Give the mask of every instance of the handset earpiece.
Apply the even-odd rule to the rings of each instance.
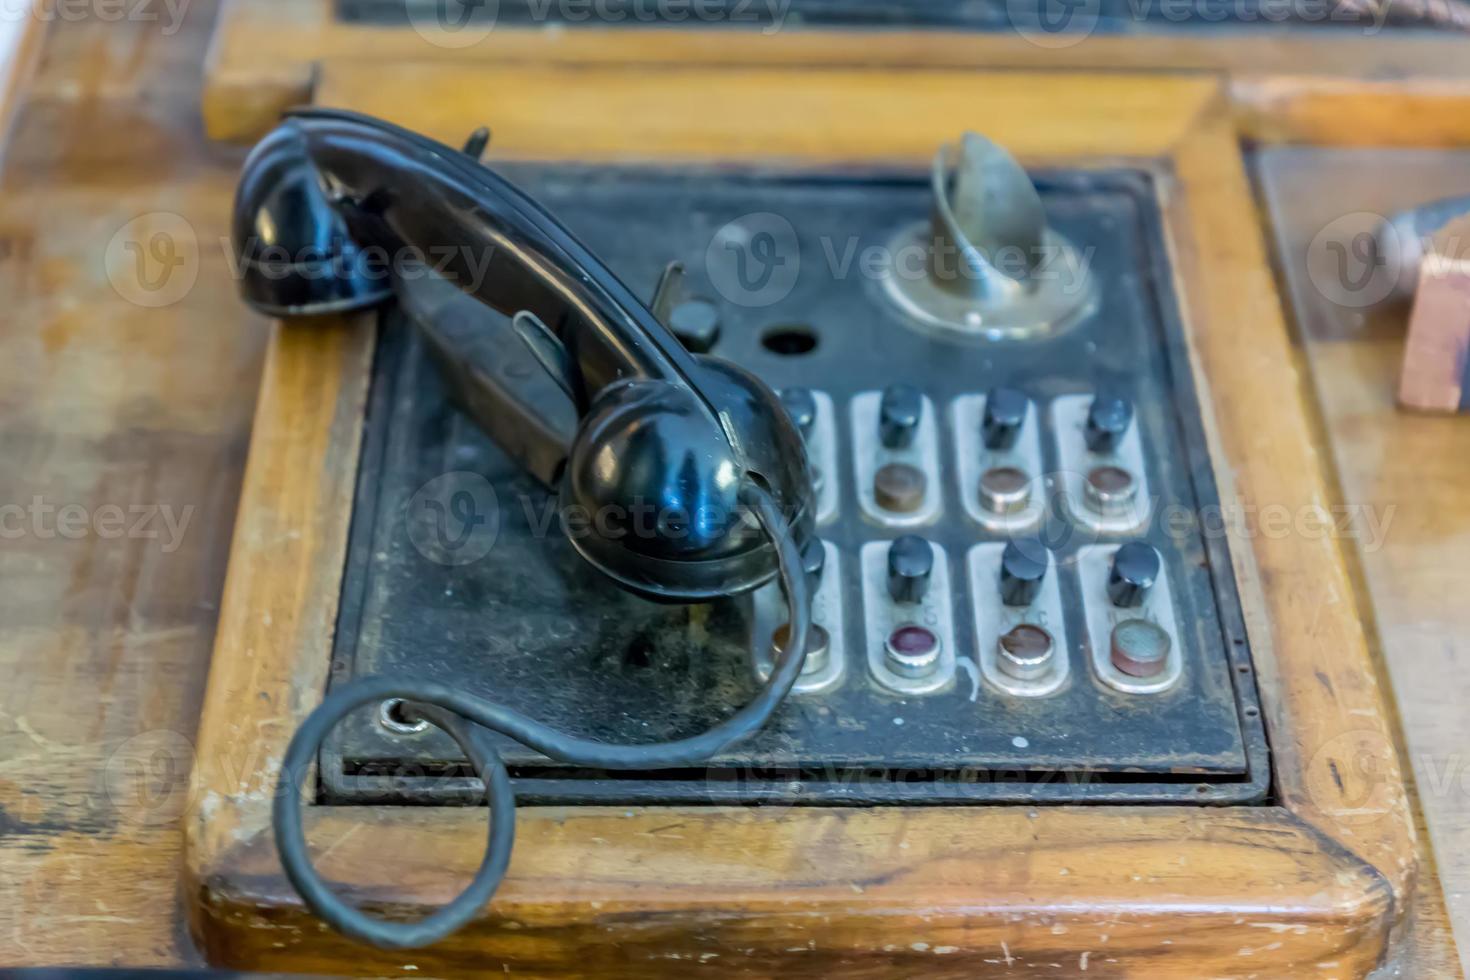
[[[803,541],[812,533],[812,490],[803,442],[768,386],[725,361],[689,354],[641,300],[539,204],[466,153],[372,118],[337,110],[305,109],[292,112],[248,159],[235,206],[235,243],[244,274],[242,293],[256,308],[274,315],[312,313],[380,302],[391,291],[423,332],[462,404],[532,473],[561,491],[563,506],[581,508],[595,532],[572,540],[583,556],[625,588],[656,599],[690,601],[752,589],[775,576],[776,553],[739,505],[742,485],[760,483]],[[543,392],[533,398],[462,361],[464,351],[489,337],[524,345],[571,401],[577,420],[569,425]],[[321,253],[330,256],[342,279],[318,279]],[[292,247],[311,246],[312,263],[293,258]]]

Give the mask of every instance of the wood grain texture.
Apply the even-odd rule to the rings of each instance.
[[[1306,386],[1276,292],[1258,221],[1248,204],[1252,194],[1229,122],[1222,114],[1205,118],[1179,146],[1175,159],[1179,195],[1169,203],[1178,214],[1175,258],[1181,276],[1196,287],[1185,291],[1190,334],[1214,402],[1219,444],[1214,458],[1226,461],[1220,497],[1239,511],[1241,531],[1231,550],[1239,579],[1262,600],[1245,604],[1262,615],[1249,625],[1281,802],[1385,874],[1401,901],[1412,889],[1415,870],[1414,832],[1394,741],[1341,542],[1331,535],[1305,533],[1303,519],[1331,520],[1326,463],[1316,450]],[[1292,521],[1284,533],[1274,533],[1265,522],[1279,512]]]
[[[521,808],[510,875],[484,917],[432,949],[381,954],[341,939],[301,912],[278,872],[273,846],[262,836],[231,855],[228,881],[211,884],[199,924],[210,960],[253,967],[372,973],[410,965],[425,973],[455,976],[498,967],[512,974],[582,974],[616,977],[680,976],[695,966],[725,975],[1006,976],[1045,970],[1067,975],[1173,977],[1271,975],[1361,976],[1375,964],[1389,892],[1376,872],[1343,859],[1324,840],[1281,810],[1218,811],[1186,808],[1044,809],[690,808]],[[473,870],[484,835],[482,810],[314,808],[311,835],[326,874],[357,901],[396,916],[414,916],[448,899]]]
[[[295,650],[328,650],[335,623],[338,590],[322,584],[341,581],[375,333],[374,316],[319,319],[276,331],[267,357],[231,553],[271,557],[269,561],[232,561],[220,610],[217,642],[205,701],[222,707],[213,724],[201,727],[193,778],[188,839],[191,848],[211,854],[264,831],[281,757],[299,719],[321,700],[331,656],[299,658]]]
[[[18,104],[0,175],[0,325],[6,355],[0,359],[0,499],[6,511],[0,566],[0,935],[0,964],[178,965],[199,961],[183,925],[178,885],[188,773],[267,327],[236,302],[221,249],[238,152],[204,145],[196,120],[201,51],[211,29],[209,4],[194,4],[178,33],[164,37],[154,25],[66,19],[52,23]],[[162,306],[138,305],[168,295],[138,290],[126,246],[140,227],[175,227],[163,215],[177,215],[192,232],[176,236],[178,275],[207,285]],[[159,518],[165,506],[175,516],[174,534]],[[139,526],[135,506],[153,515]]]
[[[588,962],[616,975],[673,975],[702,960],[709,969],[822,973],[864,965],[872,972],[909,972],[944,948],[941,971],[997,977],[1018,968],[1074,969],[1088,964],[1105,929],[1112,957],[1098,966],[1117,976],[1238,976],[1319,971],[1331,976],[1364,976],[1378,961],[1413,887],[1414,838],[1375,686],[1361,678],[1368,650],[1337,551],[1290,537],[1236,542],[1272,730],[1280,741],[1283,806],[1245,809],[1113,808],[1030,810],[1023,807],[836,810],[522,809],[511,875],[493,907],[460,936],[414,955],[412,966],[451,974],[488,960],[509,969],[570,970]],[[537,158],[778,160],[845,164],[924,160],[964,125],[982,126],[1027,159],[1172,157],[1178,176],[1165,203],[1199,362],[1214,386],[1272,392],[1273,425],[1259,429],[1260,399],[1214,398],[1217,450],[1238,463],[1223,481],[1222,498],[1309,508],[1324,499],[1321,470],[1310,464],[1310,431],[1222,88],[1217,82],[1140,76],[906,73],[903,87],[882,73],[677,70],[671,97],[668,75],[600,68],[569,72],[413,65],[389,88],[361,61],[327,63],[316,92],[325,103],[376,113],[455,141],[486,117],[497,121],[496,154]],[[329,638],[318,627],[335,607],[336,578],[284,595],[272,581],[302,581],[302,569],[339,567],[347,517],[336,505],[346,474],[290,466],[289,459],[321,452],[323,438],[359,405],[367,372],[335,380],[352,359],[320,356],[293,325],[278,332],[270,377],[317,376],[316,388],[275,384],[262,404],[242,514],[260,497],[276,529],[338,522],[310,549],[279,549],[242,520],[232,563],[252,569],[227,588],[224,620],[269,609],[271,637],[301,642],[294,650],[221,629],[204,725],[226,742],[260,729],[264,778],[311,699],[292,679],[328,660]],[[235,792],[201,774],[220,795],[193,823],[187,889],[196,902],[193,926],[213,958],[232,965],[377,970],[390,961],[329,939],[280,882],[263,821],[268,800],[249,776]],[[446,900],[472,865],[484,836],[475,810],[313,807],[316,844],[334,877],[372,906],[406,917]],[[1345,733],[1390,753],[1377,782],[1346,766]],[[727,106],[717,126],[704,122],[707,104]],[[220,827],[220,805],[241,815]],[[979,94],[1003,97],[980,108]]]
[[[494,128],[490,156],[601,160],[675,159],[825,163],[929,161],[939,144],[967,128],[982,131],[1001,144],[1020,146],[1029,159],[1059,159],[1079,156],[1152,157],[1163,154],[1218,92],[1218,82],[1203,77],[1141,83],[1140,77],[1109,73],[914,71],[896,75],[848,69],[801,71],[763,68],[708,70],[678,67],[654,73],[633,67],[568,71],[551,68],[458,66],[427,63],[401,66],[392,86],[381,85],[381,65],[351,58],[324,62],[315,95],[318,104],[350,108],[403,124],[456,146],[468,135],[466,120],[473,117]]]
[[[744,67],[794,65],[835,69],[849,68],[1084,71],[1144,70],[1227,74],[1244,132],[1266,142],[1377,143],[1463,140],[1466,124],[1451,100],[1470,94],[1470,63],[1464,56],[1465,37],[1452,33],[1270,32],[1250,33],[1191,31],[1120,36],[1099,33],[1065,48],[1040,46],[1013,32],[852,31],[787,28],[769,34],[738,29],[517,28],[500,25],[473,43],[437,44],[413,30],[337,22],[330,0],[280,0],[267,6],[251,0],[228,0],[211,50],[204,99],[207,131],[217,139],[252,140],[265,132],[285,107],[312,101],[314,83],[326,61],[358,60],[377,67],[430,63],[460,68],[636,65],[654,73],[677,67]],[[1003,109],[1003,100],[986,97],[988,108]]]
[[[1395,406],[1397,376],[1404,352],[1407,306],[1368,307],[1319,284],[1312,259],[1328,229],[1350,237],[1384,214],[1464,190],[1470,151],[1346,151],[1295,149],[1263,153],[1257,170],[1275,236],[1277,261],[1283,269],[1325,434],[1324,447],[1337,480],[1336,497],[1357,509],[1362,517],[1343,543],[1354,551],[1362,606],[1374,624],[1385,681],[1395,690],[1406,762],[1413,772],[1444,884],[1451,920],[1462,941],[1470,932],[1470,770],[1467,766],[1464,705],[1470,697],[1470,570],[1464,558],[1470,548],[1470,512],[1463,489],[1470,481],[1470,420],[1398,411]]]
[[[0,276],[7,300],[0,314],[7,342],[0,389],[3,500],[27,502],[38,491],[60,503],[164,503],[197,508],[180,547],[167,555],[147,539],[8,540],[0,552],[0,658],[8,677],[0,701],[0,961],[8,965],[182,965],[197,961],[177,899],[188,766],[202,692],[268,326],[239,304],[220,242],[240,155],[205,143],[194,120],[213,4],[194,0],[179,34],[163,36],[146,24],[60,23],[48,36],[0,168]],[[1470,854],[1463,779],[1463,699],[1455,685],[1467,656],[1462,550],[1464,467],[1460,430],[1387,411],[1397,353],[1392,337],[1325,345],[1313,358],[1317,376],[1338,379],[1326,421],[1355,478],[1343,490],[1399,505],[1390,547],[1374,553],[1366,579],[1401,696],[1442,857]],[[184,215],[199,236],[199,279],[185,301],[162,310],[136,307],[116,294],[100,258],[108,236],[137,215],[161,209]],[[1455,954],[1436,884],[1421,881],[1413,926],[1384,975],[1420,980],[1455,976]],[[1379,463],[1389,447],[1424,466],[1422,480]],[[1012,966],[1011,975],[1076,973],[1081,956],[1071,965]],[[1003,856],[1012,881],[1027,873],[1022,846]],[[451,869],[468,860],[480,830],[468,829]],[[1451,890],[1470,893],[1462,861],[1449,869]],[[1116,976],[1116,966],[1092,957],[1087,975]],[[324,968],[331,936],[321,934],[322,954],[299,961]],[[262,55],[292,42],[291,32],[278,32]],[[1359,48],[1364,72],[1375,71],[1375,55]],[[909,950],[930,973],[947,953],[926,960]],[[688,973],[694,961],[667,961]]]
[[[1293,143],[1334,146],[1461,146],[1470,141],[1470,120],[1463,108],[1470,99],[1470,87],[1464,79],[1401,77],[1385,82],[1305,75],[1299,68],[1285,66],[1276,74],[1237,73],[1232,79],[1238,129],[1247,139],[1266,144]]]

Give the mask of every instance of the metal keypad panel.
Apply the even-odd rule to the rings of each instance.
[[[667,261],[684,263],[689,294],[719,310],[715,353],[749,368],[775,388],[808,390],[807,447],[818,474],[818,528],[826,554],[813,617],[823,632],[796,690],[766,730],[696,770],[609,774],[562,767],[508,740],[501,744],[523,800],[546,802],[1252,802],[1264,799],[1270,777],[1246,634],[1220,522],[1180,520],[1218,507],[1149,175],[1134,171],[1037,174],[1050,223],[1086,256],[1099,298],[1085,319],[1042,340],[990,342],[943,337],[906,323],[861,259],[930,207],[925,172],[808,174],[602,170],[526,165],[505,168],[631,284],[649,293]],[[700,606],[658,605],[623,593],[576,556],[552,499],[453,406],[415,334],[391,311],[382,318],[331,677],[405,674],[466,688],[578,735],[610,741],[652,741],[696,734],[745,704],[769,670],[785,614],[775,588]],[[339,802],[470,802],[478,796],[453,743],[437,731],[400,732],[364,711],[336,731],[322,757],[324,795]],[[1000,386],[1024,396],[1024,417],[1009,445],[986,446],[986,399]],[[927,588],[890,580],[889,548],[909,534],[929,545]],[[1111,583],[1113,553],[1129,541],[1157,556],[1157,571],[1141,590]],[[1105,444],[1087,431],[1096,393],[1126,400],[1129,428]],[[912,432],[884,435],[884,394],[897,385],[918,390]],[[506,344],[491,367],[511,378],[541,370],[525,350]],[[1004,581],[1008,546],[1044,565],[1040,579]],[[768,264],[734,280],[719,258],[731,243]],[[917,494],[911,474],[875,493],[879,470],[897,463],[924,475]],[[419,507],[426,494],[453,506]]]

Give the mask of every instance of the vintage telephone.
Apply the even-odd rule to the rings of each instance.
[[[583,558],[625,589],[663,602],[691,602],[749,591],[779,576],[790,608],[790,636],[805,639],[810,625],[810,592],[803,554],[814,542],[812,478],[801,436],[776,395],[755,376],[724,360],[690,354],[646,306],[548,212],[477,160],[480,135],[462,152],[367,116],[305,108],[292,113],[256,148],[245,165],[235,204],[234,243],[244,270],[241,291],[253,308],[274,316],[296,317],[365,308],[395,296],[435,352],[457,401],[531,474],[560,493],[561,502],[610,516],[575,542]],[[398,948],[428,945],[467,922],[493,894],[506,868],[514,835],[511,779],[484,730],[500,732],[561,762],[604,769],[653,769],[697,764],[760,728],[791,690],[804,658],[787,654],[745,708],[698,736],[656,744],[620,745],[572,737],[509,709],[443,684],[404,678],[365,679],[333,692],[298,730],[284,759],[274,811],[277,844],[286,873],[311,908],[336,929],[376,946]],[[453,736],[483,780],[492,818],[485,861],[467,890],[437,913],[415,924],[380,921],[346,904],[331,891],[309,862],[301,821],[300,785],[331,728],[356,708],[401,698],[407,718],[426,720]],[[467,346],[505,335],[503,316],[566,397],[562,405],[539,402],[492,375],[477,374],[460,355]],[[460,260],[436,268],[404,257],[432,243],[455,242]],[[462,258],[472,253],[490,258],[488,275],[474,277]],[[661,518],[654,524],[630,520],[647,503],[656,503]]]
[[[233,229],[246,301],[271,316],[300,317],[382,304],[326,697],[289,744],[274,805],[275,841],[288,876],[313,911],[345,934],[386,948],[425,945],[466,923],[497,889],[512,847],[514,799],[552,805],[1252,804],[1266,797],[1271,769],[1225,537],[1156,517],[1209,514],[1217,499],[1151,172],[1122,168],[1027,172],[1006,150],[973,133],[939,150],[930,169],[803,171],[506,164],[499,168],[554,207],[576,235],[480,159],[483,130],[457,150],[365,116],[317,109],[293,111],[246,161]],[[330,805],[490,804],[490,842],[475,881],[447,906],[418,923],[381,922],[338,899],[310,864],[303,835],[300,787],[316,762],[316,799]],[[518,512],[504,516],[492,551],[462,566],[423,546],[409,506],[450,460],[500,495],[600,517],[577,534],[543,534]],[[782,249],[761,282],[741,276],[741,262],[773,242]],[[619,281],[655,280],[648,306]]]

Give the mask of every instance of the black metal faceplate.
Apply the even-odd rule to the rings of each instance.
[[[575,555],[556,522],[553,501],[445,398],[443,387],[418,338],[395,311],[382,319],[333,662],[333,684],[354,676],[403,674],[462,687],[576,734],[608,741],[641,742],[688,736],[731,713],[754,694],[746,598],[688,607],[651,604],[620,591]],[[1208,515],[1217,498],[1169,275],[1152,177],[1136,171],[1038,174],[1050,222],[1088,258],[1101,291],[1097,313],[1050,340],[985,344],[944,339],[906,325],[863,269],[863,255],[929,211],[928,179],[919,174],[797,174],[588,169],[521,165],[499,169],[538,197],[625,280],[650,291],[666,261],[684,262],[690,292],[719,299],[705,260],[719,228],[742,216],[770,212],[791,223],[799,243],[799,272],[789,293],[763,308],[722,301],[723,333],[714,353],[746,366],[774,387],[801,384],[829,392],[844,419],[851,395],[902,380],[917,384],[938,405],[1001,382],[1020,387],[1038,401],[1107,384],[1134,399],[1153,497]],[[790,698],[764,732],[693,772],[608,773],[567,770],[509,740],[498,740],[523,800],[547,802],[752,801],[834,802],[1091,801],[1254,802],[1268,791],[1267,751],[1240,608],[1224,536],[1152,526],[1142,535],[1163,553],[1187,654],[1184,683],[1166,695],[1124,695],[1097,682],[1088,660],[1073,554],[1094,539],[1058,518],[1050,522],[1070,639],[1071,681],[1054,697],[1018,700],[961,675],[948,693],[901,699],[867,678],[856,554],[864,542],[897,536],[859,517],[848,439],[840,450],[841,517],[819,532],[843,554],[849,676],[835,692]],[[331,802],[463,802],[477,795],[451,740],[436,731],[395,735],[365,711],[343,723],[323,753],[323,789]],[[407,506],[420,487],[457,470],[493,485],[499,531],[485,556],[455,565],[410,533]],[[973,657],[964,550],[979,540],[1005,540],[967,521],[948,477],[943,480],[944,517],[921,533],[949,550],[960,655]],[[818,338],[815,351],[778,355],[760,342],[773,325],[805,324]],[[540,371],[526,350],[505,349],[496,366],[511,374]],[[1049,466],[1057,466],[1053,442],[1044,438]]]
[[[778,30],[803,28],[937,29],[983,32],[1014,32],[1045,38],[1053,36],[1204,31],[1245,33],[1370,28],[1426,29],[1435,27],[1433,14],[1399,5],[1385,11],[1329,0],[1310,0],[1288,4],[1265,0],[802,0],[337,0],[338,17],[346,22],[445,30],[453,40],[469,45],[495,25],[527,27],[545,23],[568,27]]]

